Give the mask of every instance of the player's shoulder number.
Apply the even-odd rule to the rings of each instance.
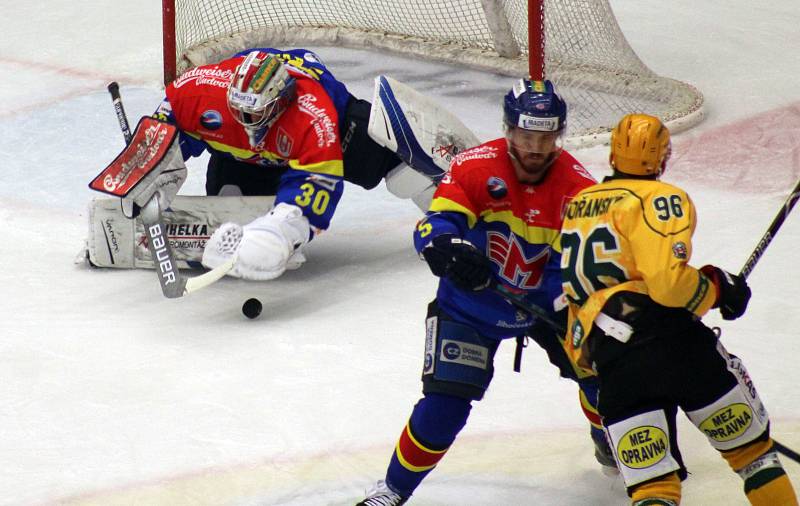
[[[680,194],[674,193],[673,194],[663,195],[659,195],[652,199],[651,203],[654,212],[657,219],[664,222],[668,221],[673,218],[681,218],[685,215],[684,208],[684,199]]]

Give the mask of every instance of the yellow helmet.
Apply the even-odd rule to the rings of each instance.
[[[629,114],[623,117],[611,133],[610,165],[616,171],[635,176],[661,176],[671,152],[671,144],[669,131],[658,118],[644,114]]]

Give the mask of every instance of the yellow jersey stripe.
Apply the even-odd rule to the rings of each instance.
[[[212,148],[217,151],[228,153],[240,159],[249,159],[255,156],[259,156],[264,159],[274,162],[285,160],[285,158],[269,151],[262,151],[257,153],[248,149],[236,148],[232,146],[214,141],[202,139],[199,135],[186,132],[189,136],[207,143]],[[343,164],[342,160],[330,160],[304,165],[295,159],[288,160],[289,168],[338,177],[343,177]]]
[[[457,212],[466,215],[469,227],[473,228],[477,222],[477,218],[475,214],[467,208],[452,200],[442,197],[435,197],[432,202],[429,210],[435,212]]]
[[[525,239],[530,244],[548,244],[557,252],[561,253],[560,231],[548,228],[527,225],[523,220],[515,216],[511,210],[497,211],[486,210],[481,213],[480,218],[487,223],[498,222],[507,224],[513,233]],[[477,222],[478,218],[474,213],[464,206],[452,200],[442,197],[436,197],[430,207],[430,211],[437,212],[456,212],[466,215],[469,228],[474,227]]]
[[[528,225],[521,219],[513,214],[510,210],[496,212],[490,210],[486,210],[481,214],[481,218],[487,222],[501,222],[507,224],[513,233],[525,239],[527,243],[536,244],[548,244],[557,252],[561,253],[560,235],[560,231],[548,228]]]

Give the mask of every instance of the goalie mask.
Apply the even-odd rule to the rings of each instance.
[[[504,125],[509,153],[519,180],[524,183],[531,184],[539,183],[546,175],[547,171],[562,151],[562,137],[566,127],[567,105],[555,92],[553,85],[550,81],[533,81],[521,78],[504,98]]]
[[[634,176],[646,176],[657,178],[663,173],[671,153],[671,143],[669,131],[658,118],[644,114],[628,114],[622,118],[618,124],[611,132],[611,145],[609,161],[611,166],[615,171]]]
[[[254,51],[249,53],[236,69],[227,93],[228,108],[235,120],[243,126],[247,132],[250,144],[254,147],[261,143],[270,127],[295,97],[295,79],[291,77],[283,64],[276,56],[258,51]]]

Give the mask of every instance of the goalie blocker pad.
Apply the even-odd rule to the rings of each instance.
[[[127,197],[138,185],[146,183],[149,174],[166,160],[168,162],[178,154],[179,150],[174,142],[178,134],[177,128],[170,124],[145,116],[139,121],[131,141],[112,163],[108,166],[89,183],[89,187],[94,190],[122,198]],[[139,204],[144,205],[146,201]]]
[[[266,213],[273,205],[275,197],[269,196],[248,197],[238,196],[176,196],[168,209],[160,212],[178,269],[200,268],[203,251],[209,237],[222,223],[229,222],[245,224]],[[94,198],[89,205],[89,232],[85,257],[96,267],[113,268],[155,268],[148,247],[148,239],[141,217],[130,219],[124,215],[118,198],[101,198]]]

